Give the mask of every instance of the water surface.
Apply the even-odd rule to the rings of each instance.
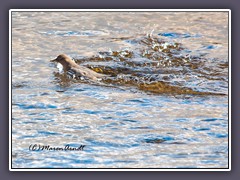
[[[228,168],[228,37],[228,12],[12,12],[12,168],[19,168]],[[60,72],[50,60],[63,53],[68,54],[80,64],[101,73],[112,76],[99,82],[92,82],[70,79]],[[83,151],[30,151],[29,146],[33,144],[56,147],[63,147],[67,145],[74,147],[85,145]]]

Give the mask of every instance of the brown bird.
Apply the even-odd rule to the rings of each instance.
[[[86,67],[82,66],[79,65],[74,62],[71,58],[64,54],[60,54],[56,59],[51,60],[51,62],[56,62],[60,63],[63,67],[64,72],[68,72],[66,73],[70,74],[75,77],[80,78],[80,77],[87,78],[94,80],[98,80],[98,78],[108,77],[107,76],[109,75],[100,74]]]

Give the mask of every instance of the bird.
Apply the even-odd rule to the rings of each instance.
[[[74,60],[73,60],[68,56],[65,54],[59,54],[56,59],[50,60],[50,62],[55,62],[60,63],[63,67],[64,72],[66,72],[72,76],[77,78],[81,78],[95,80],[95,81],[105,77],[108,77],[108,75],[98,73],[86,67],[76,64]]]

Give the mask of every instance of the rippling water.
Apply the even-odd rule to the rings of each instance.
[[[19,168],[228,168],[228,37],[228,12],[223,12],[12,12],[12,168]],[[55,65],[48,61],[63,53],[68,54],[78,63],[100,73],[109,74],[109,77],[98,82],[71,79],[57,69]],[[67,151],[47,150],[33,151],[28,147],[35,144],[39,146],[64,147],[68,145],[74,148],[85,145],[83,151]]]

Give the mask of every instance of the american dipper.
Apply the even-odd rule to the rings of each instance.
[[[63,67],[64,72],[68,72],[66,73],[70,74],[75,77],[80,78],[80,77],[87,78],[94,80],[98,80],[98,78],[108,77],[107,76],[109,75],[100,74],[86,67],[82,66],[79,65],[74,62],[71,58],[64,54],[60,54],[56,59],[51,60],[51,62],[56,62],[60,63]]]

